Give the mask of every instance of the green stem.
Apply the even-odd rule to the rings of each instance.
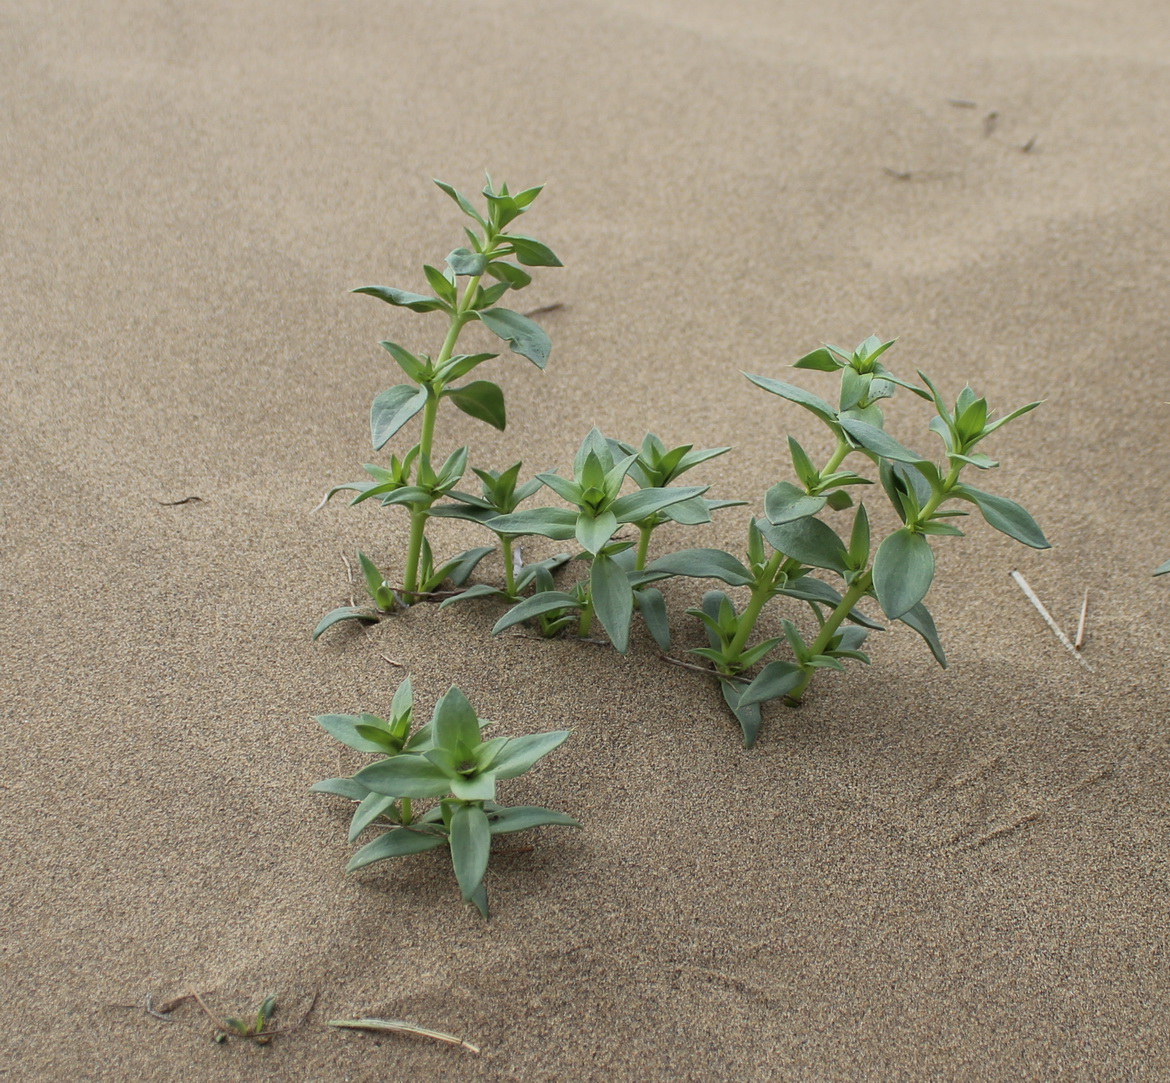
[[[752,632],[765,604],[772,596],[776,575],[786,556],[777,550],[765,566],[752,590],[751,598],[747,607],[739,619],[737,632],[726,652],[725,657],[727,664],[733,666],[740,656]]]
[[[498,535],[501,542],[501,551],[504,564],[505,584],[506,593],[511,597],[516,596],[516,589],[513,565],[514,564],[512,548],[514,540],[510,535]]]
[[[841,462],[845,459],[852,449],[846,440],[839,439],[838,446],[830,459],[820,473],[822,477],[830,475],[836,471]]]
[[[940,489],[934,493],[929,501],[921,510],[915,521],[917,523],[927,521],[948,496],[958,480],[963,464],[953,464]]]
[[[591,602],[585,605],[581,611],[578,627],[578,638],[587,638],[591,630],[593,617],[593,607]]]
[[[412,821],[412,810],[411,799],[407,798],[400,798],[400,821],[402,825],[409,825]]]
[[[404,579],[404,592],[408,603],[412,602],[418,585],[422,541],[431,502],[420,502],[410,505],[411,528]],[[428,385],[428,397],[423,409],[419,450],[419,480],[425,483],[427,474],[433,474],[431,459],[437,414],[442,388]],[[450,359],[462,329],[468,321],[468,310],[480,280],[478,276],[470,279],[451,319],[448,332],[434,365],[436,370]]]
[[[638,524],[640,536],[635,562],[635,570],[640,570],[644,569],[646,563],[650,538],[656,524],[652,522]]]
[[[841,602],[837,605],[821,627],[820,632],[810,648],[810,654],[814,656],[824,653],[828,648],[839,627],[860,600],[872,588],[872,568],[858,575],[843,596]],[[785,697],[790,704],[799,703],[815,671],[807,668],[805,674],[800,684]]]

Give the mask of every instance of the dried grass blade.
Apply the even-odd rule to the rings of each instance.
[[[442,1032],[418,1026],[405,1021],[370,1018],[364,1018],[353,1020],[329,1020],[327,1026],[385,1032],[409,1034],[429,1038],[447,1044],[458,1046],[476,1054],[481,1052],[479,1047],[456,1036]]]

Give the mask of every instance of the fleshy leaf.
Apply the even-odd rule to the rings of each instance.
[[[507,342],[513,352],[525,357],[542,369],[546,366],[551,350],[551,340],[540,326],[525,316],[505,308],[495,307],[478,312],[479,318],[492,333]]]
[[[934,556],[928,541],[923,535],[902,528],[886,537],[878,548],[873,564],[873,584],[879,603],[890,620],[901,618],[924,598],[930,587],[934,572]]]
[[[428,394],[427,388],[408,385],[398,385],[378,394],[372,402],[370,418],[371,436],[373,448],[379,450],[413,417],[425,406]]]

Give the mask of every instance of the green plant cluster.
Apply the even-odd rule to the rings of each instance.
[[[934,538],[963,536],[958,522],[976,512],[992,527],[1035,549],[1050,545],[1038,525],[1019,503],[970,484],[969,475],[997,468],[982,442],[1039,404],[1034,402],[995,418],[984,398],[966,386],[951,403],[920,370],[915,381],[896,375],[885,364],[892,342],[870,337],[851,351],[826,344],[794,362],[793,368],[836,374],[840,388],[835,405],[796,385],[769,376],[744,373],[754,386],[808,411],[831,436],[833,450],[820,465],[793,435],[787,439],[792,472],[763,493],[762,515],[751,515],[743,552],[696,546],[653,556],[653,534],[664,524],[700,529],[716,513],[746,501],[708,498],[706,485],[678,484],[683,475],[731,449],[667,445],[651,433],[637,447],[593,430],[584,437],[570,470],[521,480],[521,462],[500,471],[473,467],[480,492],[458,488],[468,468],[468,448],[457,448],[437,467],[432,465],[438,406],[445,399],[470,416],[504,430],[503,391],[487,381],[458,382],[495,354],[455,354],[462,328],[476,320],[542,369],[549,358],[550,340],[532,320],[498,305],[503,295],[532,281],[524,267],[561,265],[546,245],[508,229],[533,204],[540,187],[512,195],[488,181],[486,214],[448,184],[437,182],[478,228],[466,230],[471,247],[454,249],[442,270],[424,266],[429,295],[376,286],[358,290],[399,307],[446,317],[447,333],[435,357],[382,342],[410,381],[378,394],[371,407],[372,446],[380,451],[414,416],[422,414],[420,441],[384,466],[366,465],[371,480],[338,486],[329,492],[354,491],[353,504],[374,498],[409,511],[410,531],[401,586],[392,586],[363,553],[359,557],[373,606],[336,609],[320,621],[313,638],[340,620],[375,622],[403,606],[438,597],[444,606],[483,597],[507,604],[492,632],[527,623],[545,637],[571,632],[585,639],[598,623],[618,652],[628,651],[636,614],[663,653],[671,649],[670,621],[660,583],[673,577],[715,581],[745,596],[740,603],[725,589],[709,590],[689,613],[704,630],[708,644],[689,651],[700,661],[682,663],[715,679],[750,748],[758,736],[762,706],[774,700],[797,706],[819,672],[870,663],[868,637],[885,626],[860,608],[872,598],[888,622],[902,622],[921,636],[940,666],[947,663],[933,618],[924,603],[935,576]],[[568,817],[541,809],[509,810],[495,804],[494,782],[516,776],[566,735],[481,741],[474,711],[456,688],[441,698],[429,725],[412,735],[409,681],[397,693],[389,722],[369,716],[322,716],[321,724],[350,747],[388,757],[345,780],[329,780],[315,788],[358,800],[350,840],[378,821],[388,829],[356,855],[349,866],[448,845],[463,897],[487,913],[482,881],[492,835],[540,824],[576,824]],[[936,456],[922,455],[887,432],[881,404],[902,388],[934,409],[926,429],[942,443]],[[496,541],[436,564],[425,532],[429,520],[442,517],[477,523]],[[775,599],[796,601],[811,614],[811,625],[780,616],[778,636],[759,637],[758,628]],[[534,535],[572,544],[574,550],[524,566],[516,541]],[[885,497],[900,524],[883,536],[875,535],[862,493]],[[503,582],[467,582],[484,557],[498,548],[503,561]],[[416,797],[439,801],[419,818],[410,807]],[[545,490],[560,502],[523,506]],[[559,582],[572,566],[583,569],[571,582]]]

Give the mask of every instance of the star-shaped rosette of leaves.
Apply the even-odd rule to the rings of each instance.
[[[639,458],[637,452],[616,458],[606,437],[596,427],[586,436],[575,457],[572,479],[553,473],[541,473],[536,477],[565,500],[571,507],[545,507],[520,511],[488,521],[494,531],[517,535],[540,535],[560,540],[576,539],[590,568],[588,583],[575,592],[543,591],[521,602],[499,620],[492,631],[497,633],[515,624],[544,615],[572,609],[580,609],[579,635],[587,635],[595,612],[615,648],[623,654],[628,650],[632,616],[644,585],[656,577],[639,575],[633,561],[617,559],[632,543],[613,538],[622,525],[642,522],[660,511],[702,495],[708,486],[645,488],[622,494],[625,479]]]
[[[381,723],[372,716],[323,716],[319,721],[337,738],[359,750],[390,752],[388,756],[358,771],[351,779],[331,779],[313,788],[360,800],[350,831],[350,841],[381,816],[392,826],[356,853],[347,866],[349,872],[381,860],[448,846],[463,900],[474,903],[486,919],[488,915],[485,879],[492,837],[545,825],[580,826],[579,822],[563,813],[535,806],[501,806],[495,801],[497,783],[519,777],[566,740],[568,730],[519,737],[482,739],[484,725],[465,695],[454,685],[437,703],[429,723],[412,736],[406,702],[410,693],[398,692],[390,723]],[[437,798],[438,803],[419,816],[413,816],[413,801]]]

